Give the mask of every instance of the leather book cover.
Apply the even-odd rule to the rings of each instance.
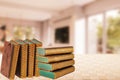
[[[38,67],[38,63],[36,57],[37,53],[36,49],[35,50],[35,55],[34,60],[35,58],[34,62],[35,60],[34,65],[35,65],[34,68],[34,76],[40,76]],[[32,39],[31,41],[35,44],[35,49],[36,48],[39,47],[42,47],[42,42],[41,42],[36,39]]]
[[[27,61],[28,51],[28,43],[27,45],[24,41],[20,40],[15,40],[16,43],[20,45],[20,50],[18,58],[17,66],[16,75],[21,78],[26,78],[27,76],[27,63],[28,59]]]
[[[70,53],[70,54],[56,55],[48,56],[42,56],[38,54],[37,56],[37,60],[40,62],[46,63],[50,63],[62,61],[69,60],[74,58],[74,54]]]
[[[14,79],[16,71],[16,69],[18,58],[20,47],[21,46],[14,41],[12,40],[9,42],[13,45],[14,45],[13,53],[12,57],[12,61],[10,73],[10,79]]]
[[[9,42],[6,41],[4,44],[4,50],[2,59],[1,72],[5,77],[9,78],[10,76],[10,70],[12,61],[13,51],[13,45]]]
[[[76,69],[74,68],[76,67],[72,66],[70,67],[69,67],[62,69],[51,72],[50,71],[42,70],[39,71],[41,76],[47,77],[52,79],[56,79],[66,75],[67,74],[71,73]]]
[[[6,76],[6,77],[10,79],[14,79],[15,75],[16,69],[18,58],[19,53],[20,45],[17,44],[13,41],[9,41],[11,42],[5,42],[4,48],[5,47],[2,60],[2,64],[1,73]]]
[[[27,39],[23,41],[29,45],[28,50],[28,63],[27,70],[28,68],[27,76],[29,77],[33,77],[34,69],[34,61],[35,51],[36,47],[35,49],[35,44],[30,41],[30,40]]]
[[[44,63],[38,62],[38,68],[43,70],[52,71],[58,70],[63,68],[71,66],[75,64],[74,60],[69,60],[65,61],[53,63],[48,64]]]
[[[73,52],[73,47],[71,46],[67,46],[69,47],[57,47],[53,48],[55,47],[51,48],[45,48],[37,47],[37,52],[38,54],[43,56],[48,55],[53,55],[60,54],[64,54]]]

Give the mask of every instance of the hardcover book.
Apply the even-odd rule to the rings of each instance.
[[[28,61],[27,72],[28,70],[27,75],[29,77],[33,77],[34,69],[34,61],[35,51],[36,47],[35,49],[35,44],[30,41],[30,40],[27,39],[23,41],[29,45],[28,48]]]
[[[55,79],[61,77],[74,71],[76,69],[72,66],[70,67],[69,67],[62,69],[51,72],[50,71],[40,70],[39,72],[41,76],[47,77],[53,79]]]
[[[38,54],[43,56],[48,55],[62,54],[65,54],[73,52],[73,47],[71,46],[67,47],[63,47],[49,48],[45,48],[37,47],[37,52]]]
[[[26,78],[27,74],[27,63],[28,59],[27,61],[28,51],[28,44],[27,44],[21,40],[16,40],[16,44],[17,42],[20,46],[20,51],[18,59],[17,68],[16,75],[21,78]]]
[[[4,49],[4,51],[2,59],[1,72],[3,75],[10,79],[14,79],[16,70],[17,62],[19,53],[20,45],[19,45],[13,41],[9,41],[11,42],[5,42]]]
[[[75,61],[74,63],[74,60],[67,60],[69,61],[65,61],[53,63],[48,64],[44,63],[42,63],[38,62],[38,67],[41,69],[49,71],[53,71],[64,68],[70,66],[74,65]]]
[[[35,61],[34,64],[34,76],[39,76],[40,74],[39,75],[38,63],[36,57],[37,54],[36,53],[37,53],[35,48],[35,54],[34,61]],[[30,40],[34,43],[36,48],[38,47],[42,47],[42,42],[39,41],[35,39]]]
[[[42,56],[38,54],[37,56],[37,60],[40,62],[47,63],[59,62],[60,61],[69,60],[74,58],[74,56],[71,52],[71,54],[67,54],[59,55],[45,56]]]

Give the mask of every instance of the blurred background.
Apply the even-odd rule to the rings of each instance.
[[[59,5],[57,5],[56,1],[53,1],[53,4],[50,0],[50,4],[44,2],[48,1],[39,1],[36,5],[31,3],[35,1],[28,2],[27,0],[25,2],[22,0],[23,1],[19,1],[11,0],[13,1],[5,0],[6,1],[0,0],[0,5],[1,3],[0,10],[1,14],[0,15],[0,52],[4,51],[3,50],[4,41],[8,41],[14,39],[23,39],[21,40],[35,38],[43,42],[45,47],[46,46],[50,46],[69,45],[73,45],[75,48],[75,53],[84,54],[100,54],[105,53],[109,54],[120,53],[120,12],[118,2],[119,4],[119,0],[115,0],[115,1],[111,0],[109,3],[108,2],[108,0],[79,0],[74,0],[60,1]],[[106,4],[107,3],[108,3],[109,4],[103,6],[102,4]],[[62,4],[63,5],[65,6],[63,8]],[[96,5],[99,4],[99,6]]]
[[[95,77],[101,78],[100,80],[120,80],[120,71],[119,73],[120,67],[119,63],[120,61],[119,55],[120,53],[120,0],[51,0],[0,0],[0,46],[1,60],[4,48],[4,42],[7,41],[18,39],[31,39],[35,38],[39,40],[43,43],[44,46],[63,46],[67,45],[67,46],[71,45],[74,46],[74,51],[76,63],[75,65],[77,69],[76,70],[75,74],[78,74],[82,76],[87,80],[92,76],[92,78]],[[79,78],[75,77],[74,78],[74,80],[80,80]],[[90,79],[93,80],[98,80],[100,79]],[[87,67],[90,66],[92,67]],[[78,75],[73,75],[76,76]]]

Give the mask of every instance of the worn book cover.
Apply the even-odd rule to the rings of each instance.
[[[15,75],[16,69],[18,58],[19,53],[20,45],[14,42],[15,41],[11,41],[9,42],[5,42],[4,49],[4,51],[2,59],[1,72],[3,75],[10,79],[14,79]]]
[[[44,63],[38,62],[38,68],[49,71],[53,71],[64,68],[70,66],[74,65],[75,61],[74,63],[74,60],[68,60],[66,61],[65,61],[53,63],[48,64]]]
[[[38,54],[37,56],[37,60],[40,62],[46,63],[50,63],[62,61],[69,60],[74,58],[74,54],[70,53],[70,54],[56,55],[48,56],[42,56]]]
[[[35,60],[34,65],[35,65],[34,68],[34,76],[39,76],[40,74],[39,75],[38,63],[36,57],[37,54],[36,53],[37,53],[35,48],[35,54],[34,60],[35,58],[34,62]],[[34,39],[30,40],[34,43],[36,48],[38,47],[42,47],[42,42],[41,42],[36,39]]]
[[[12,61],[10,73],[10,79],[14,79],[16,71],[17,64],[18,58],[20,47],[21,46],[14,41],[12,40],[9,42],[14,46],[12,58]]]
[[[16,75],[21,78],[26,78],[27,74],[27,65],[28,59],[27,61],[28,51],[28,44],[27,44],[21,40],[16,40],[15,42],[19,44],[20,46],[20,50],[18,58],[17,67]]]
[[[2,74],[8,78],[10,77],[10,70],[12,61],[13,51],[13,45],[9,42],[5,42],[4,45],[4,51],[2,59],[1,72]]]
[[[29,77],[33,77],[34,69],[34,63],[35,51],[36,47],[35,49],[35,44],[30,41],[31,40],[26,39],[26,40],[23,41],[29,45],[28,48],[28,60],[27,73],[28,78]]]
[[[69,47],[57,47],[45,48],[37,47],[37,53],[40,55],[44,55],[42,56],[49,55],[62,54],[70,53],[73,52],[73,47],[71,46],[67,46]]]
[[[70,67],[69,67],[62,69],[51,72],[50,71],[42,70],[39,71],[41,76],[47,77],[52,79],[56,79],[70,73],[74,71],[76,69],[72,66]]]

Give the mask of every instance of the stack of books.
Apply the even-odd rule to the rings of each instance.
[[[37,76],[39,76],[39,72],[38,65],[36,58],[36,47],[41,47],[42,45],[42,43],[35,39],[30,40],[26,39],[28,40],[12,40],[9,42],[5,42],[4,49],[3,57],[2,58],[1,73],[8,78],[13,80],[15,76],[15,73],[18,77],[23,78]]]
[[[58,78],[74,71],[75,70],[74,66],[73,66],[75,62],[74,63],[73,47],[71,46],[64,47],[46,48],[42,48],[42,43],[39,41],[35,39],[30,40],[26,39],[27,40],[12,40],[8,42],[6,40],[4,47],[4,51],[2,59],[1,72],[2,74],[11,80],[14,80],[15,75],[16,75],[21,78],[26,78],[26,77],[30,78],[34,76],[43,76],[54,79]]]
[[[75,62],[74,62],[73,58],[74,59],[73,51],[73,47],[71,46],[67,46],[69,47],[61,47],[49,48],[45,48],[37,47],[37,57],[39,72],[41,76],[43,76],[53,79],[55,79],[63,76],[74,71],[75,70],[74,66],[73,66]]]

